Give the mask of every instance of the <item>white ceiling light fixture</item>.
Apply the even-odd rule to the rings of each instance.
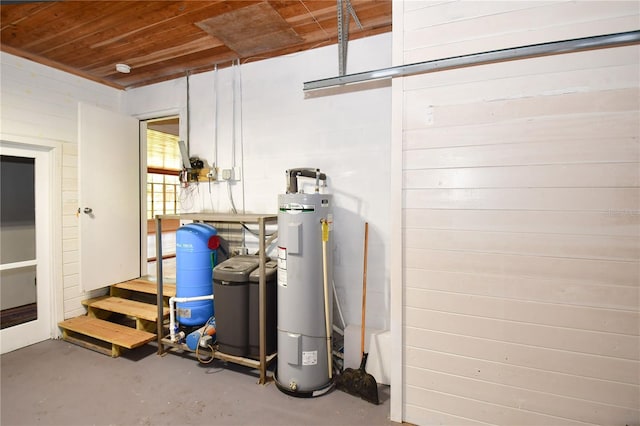
[[[129,65],[121,63],[117,63],[119,64],[116,64],[116,69],[118,72],[127,74],[130,73],[131,69],[131,68]]]

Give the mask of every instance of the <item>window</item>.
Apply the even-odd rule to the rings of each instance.
[[[182,165],[178,141],[178,136],[158,130],[154,130],[153,127],[160,128],[166,127],[179,120],[176,118],[149,122],[147,133],[147,219],[151,219],[160,214],[179,214],[179,173]]]
[[[147,219],[153,219],[155,215],[164,214],[175,214],[179,213],[178,197],[179,195],[179,176],[161,173],[147,173]]]

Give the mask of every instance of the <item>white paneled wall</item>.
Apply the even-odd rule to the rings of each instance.
[[[394,83],[402,111],[402,139],[404,351],[402,419],[415,424],[500,424],[504,425],[573,424],[640,424],[640,96],[640,49],[638,45],[493,64],[407,77]],[[405,2],[393,10],[404,15],[394,22],[394,35],[400,38],[404,64],[514,46],[639,29],[640,6],[639,2],[510,2]]]
[[[121,110],[122,92],[15,56],[0,52],[1,75],[0,79],[1,115],[0,114],[2,136],[6,140],[21,140],[26,137],[32,140],[43,139],[60,143],[62,153],[59,175],[62,176],[62,242],[53,244],[56,248],[61,247],[63,254],[53,253],[54,259],[61,256],[63,277],[61,283],[56,283],[56,293],[62,293],[64,317],[68,318],[86,313],[80,302],[86,296],[80,291],[79,280],[78,223],[75,214],[78,204],[78,191],[77,106],[79,101],[87,102],[116,111]]]
[[[368,325],[380,329],[388,328],[389,280],[388,256],[389,220],[389,170],[391,91],[388,82],[366,90],[351,89],[307,94],[302,92],[303,82],[337,75],[338,55],[336,45],[287,56],[242,64],[240,71],[227,68],[219,70],[216,93],[214,71],[190,76],[190,153],[214,163],[216,123],[215,116],[216,94],[218,99],[217,141],[218,165],[223,168],[232,167],[233,125],[233,85],[236,84],[236,165],[241,167],[243,180],[231,187],[237,209],[249,212],[277,213],[277,194],[285,192],[285,169],[298,167],[317,167],[328,174],[330,192],[334,194],[335,231],[333,235],[336,246],[334,276],[338,294],[348,323],[360,324],[364,220],[370,222],[370,236],[368,282]],[[126,99],[130,114],[148,118],[170,110],[181,111],[181,137],[186,140],[186,80],[180,79],[126,92]],[[389,66],[391,61],[391,35],[387,34],[349,42],[349,72],[364,71]],[[201,183],[190,197],[183,197],[181,207],[187,211],[230,212],[227,183]],[[240,102],[240,80],[242,97]]]

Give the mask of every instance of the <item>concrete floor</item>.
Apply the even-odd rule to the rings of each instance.
[[[204,367],[190,357],[168,354],[162,357],[156,356],[154,345],[147,345],[116,359],[58,340],[49,340],[1,356],[0,424],[4,426],[21,425],[318,425],[393,425],[389,420],[389,388],[384,385],[379,388],[381,404],[376,406],[338,390],[314,399],[294,398],[281,393],[273,383],[263,386],[257,384],[257,377],[250,369],[217,361]]]

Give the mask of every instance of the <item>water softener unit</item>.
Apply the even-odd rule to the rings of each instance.
[[[292,169],[287,171],[287,193],[279,195],[278,231],[277,310],[277,341],[278,353],[275,383],[280,390],[293,396],[310,397],[324,394],[333,387],[331,337],[332,323],[332,292],[328,281],[331,274],[331,256],[329,231],[332,220],[332,195],[320,193],[320,181],[326,188],[326,176],[317,169]],[[298,189],[298,181],[300,177],[315,179],[315,192],[305,193]]]

